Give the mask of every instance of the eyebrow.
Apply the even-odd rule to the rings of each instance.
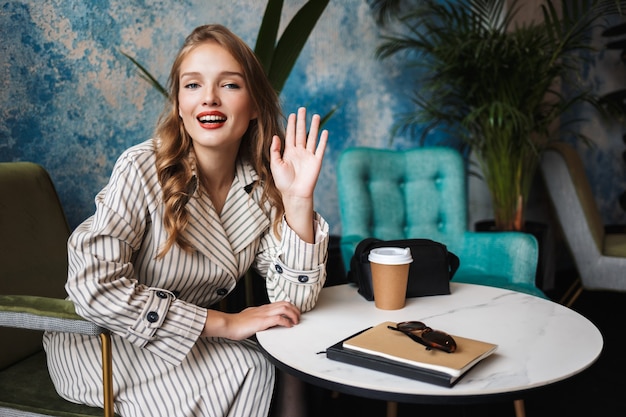
[[[224,77],[224,76],[228,77],[229,76],[236,76],[243,79],[244,77],[242,73],[235,71],[224,71],[220,73],[220,76]],[[181,73],[179,78],[190,77],[195,77],[202,76],[202,73],[195,71],[191,71],[189,72]]]

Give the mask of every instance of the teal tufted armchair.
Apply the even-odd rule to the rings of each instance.
[[[338,190],[342,230],[341,249],[344,265],[349,271],[349,262],[359,241],[367,237],[374,237],[385,240],[411,238],[428,238],[443,243],[460,258],[460,266],[454,277],[454,281],[487,285],[516,290],[538,296],[545,297],[542,291],[535,286],[535,278],[538,256],[537,242],[532,235],[519,232],[474,232],[468,230],[467,223],[466,170],[464,160],[455,149],[442,147],[430,147],[401,151],[367,148],[351,148],[343,151],[338,163]]]

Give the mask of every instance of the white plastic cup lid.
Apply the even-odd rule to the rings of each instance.
[[[413,261],[410,248],[386,247],[379,248],[376,248],[371,250],[368,256],[369,261],[379,264],[392,265],[398,265],[410,263]]]

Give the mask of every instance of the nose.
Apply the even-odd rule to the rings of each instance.
[[[205,89],[204,105],[213,106],[219,105],[220,104],[218,91],[219,91],[218,87],[213,85],[207,85]]]

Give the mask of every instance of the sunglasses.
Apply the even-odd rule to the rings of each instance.
[[[387,328],[404,333],[414,341],[425,346],[426,350],[437,349],[449,353],[456,351],[457,346],[453,337],[444,332],[432,329],[419,321],[409,321],[398,323],[395,327],[389,326]]]

